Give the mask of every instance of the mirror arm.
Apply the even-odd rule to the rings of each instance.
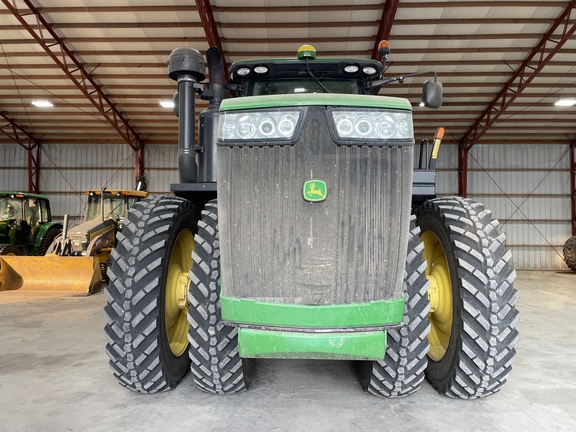
[[[434,75],[434,82],[437,82],[437,75],[435,71],[424,71],[426,72],[421,72],[410,74],[393,77],[381,80],[366,83],[366,87],[368,89],[384,85],[393,82],[398,81],[403,84],[404,79],[410,77],[432,74]]]

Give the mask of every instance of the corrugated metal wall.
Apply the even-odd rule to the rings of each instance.
[[[561,255],[564,243],[571,235],[571,221],[569,145],[479,145],[474,146],[469,152],[468,183],[468,197],[484,204],[501,223],[501,230],[507,234],[507,246],[513,252],[513,267],[520,269],[567,269]],[[438,195],[456,195],[458,191],[458,150],[456,145],[445,145],[441,147],[438,163]]]
[[[507,243],[513,254],[513,265],[519,269],[567,269],[561,257],[563,243],[571,236],[570,205],[569,144],[560,145],[475,145],[469,155],[468,196],[486,205],[501,222],[502,229],[507,235]],[[41,158],[41,173],[40,184],[43,192],[50,197],[54,215],[60,217],[65,213],[78,218],[83,214],[85,203],[84,190],[104,187],[130,189],[135,187],[134,156],[131,147],[120,145],[51,145],[43,147]],[[146,147],[145,162],[150,194],[169,193],[169,185],[178,181],[176,146],[151,145]],[[26,150],[17,145],[0,145],[0,189],[7,190],[15,189],[26,190],[28,185]],[[457,162],[457,146],[445,145],[441,148],[438,163],[438,195],[456,195],[458,187]]]
[[[60,220],[66,212],[70,215],[71,222],[77,223],[83,216],[86,203],[85,190],[92,189],[99,189],[105,186],[110,189],[135,189],[134,151],[127,145],[50,145],[42,147],[40,185],[43,194],[49,195],[53,217]],[[177,161],[177,146],[147,146],[145,153],[146,173],[149,182],[148,191],[152,194],[169,193],[169,184],[178,181]],[[17,145],[0,145],[0,190],[28,190],[27,158],[25,149]]]

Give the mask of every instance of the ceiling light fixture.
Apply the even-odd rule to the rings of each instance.
[[[35,100],[31,103],[37,107],[45,108],[48,107],[53,107],[53,104],[47,100]]]
[[[555,106],[568,107],[572,106],[576,104],[576,99],[559,99],[555,102]]]
[[[173,101],[169,100],[162,100],[161,102],[160,100],[160,105],[164,108],[174,108],[175,105]]]

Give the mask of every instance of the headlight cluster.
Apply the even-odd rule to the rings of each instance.
[[[377,110],[332,110],[331,112],[336,133],[340,139],[363,139],[367,140],[390,139],[413,139],[413,126],[411,113],[385,111]]]
[[[296,133],[301,110],[282,110],[280,111],[262,111],[238,112],[224,111],[220,113],[218,139],[222,141],[253,140],[289,140],[293,139]]]

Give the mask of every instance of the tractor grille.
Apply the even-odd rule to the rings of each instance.
[[[75,253],[76,252],[81,252],[85,251],[88,244],[87,237],[85,234],[69,234],[68,237],[70,240],[71,252]]]
[[[331,139],[322,107],[309,108],[301,139],[294,146],[237,147],[218,146],[218,177],[219,221],[223,294],[230,297],[251,299],[268,302],[314,305],[359,303],[400,297],[404,273],[410,214],[413,155],[413,144],[400,147],[376,146],[337,146]],[[320,179],[327,183],[326,200],[317,204],[303,200],[303,184],[310,179]]]

